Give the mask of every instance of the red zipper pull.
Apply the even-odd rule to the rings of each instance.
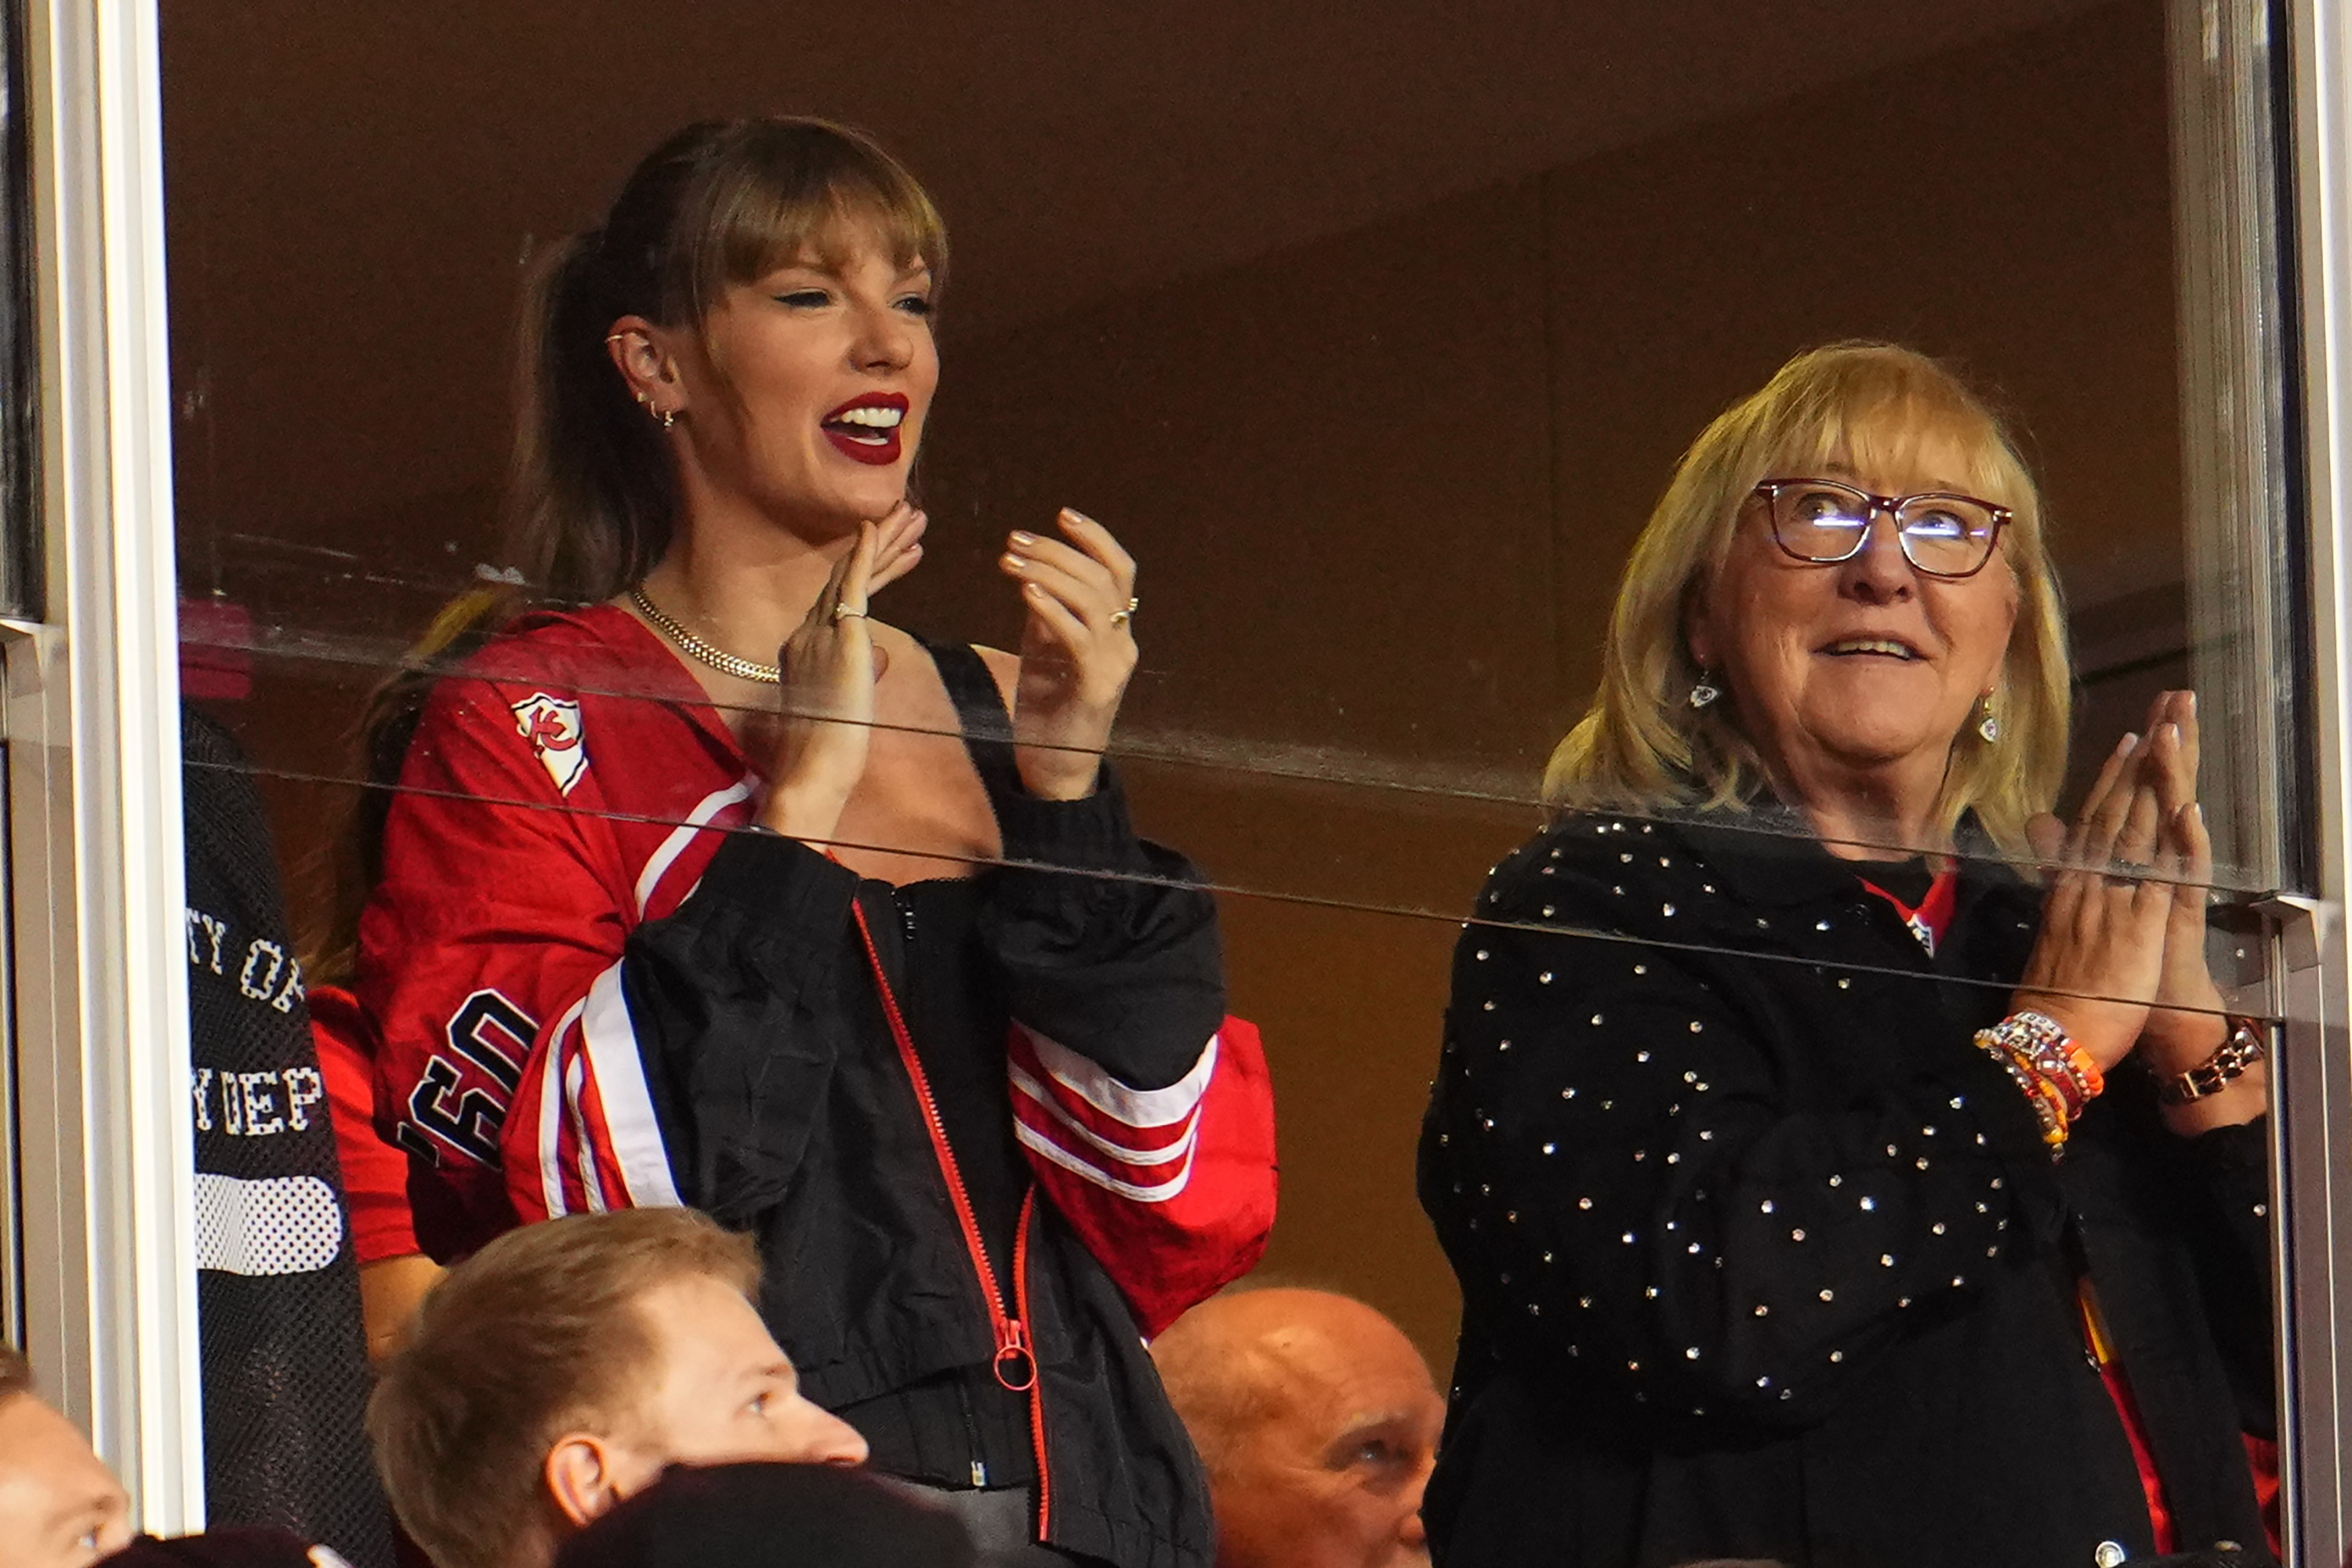
[[[1035,1386],[1037,1379],[1036,1366],[1024,1324],[1019,1319],[1008,1317],[1004,1321],[1002,1339],[993,1359],[992,1370],[999,1384],[1012,1393],[1027,1393]],[[1015,1369],[1008,1373],[1008,1363],[1015,1363]]]

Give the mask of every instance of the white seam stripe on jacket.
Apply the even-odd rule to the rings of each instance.
[[[1175,1083],[1158,1089],[1138,1089],[1120,1082],[1095,1061],[1055,1042],[1024,1023],[1019,1025],[1050,1076],[1100,1112],[1129,1126],[1148,1129],[1170,1126],[1192,1113],[1205,1093],[1215,1067],[1220,1037],[1213,1033],[1192,1068]]]
[[[1188,1183],[1192,1163],[1192,1152],[1189,1150],[1182,1168],[1166,1181],[1145,1187],[1113,1177],[1038,1133],[1016,1117],[1013,1129],[1020,1142],[1049,1161],[1119,1196],[1146,1204],[1166,1202],[1181,1194]]]
[[[622,984],[621,964],[617,963],[598,975],[585,997],[581,1036],[601,1094],[604,1138],[614,1156],[628,1203],[635,1206],[681,1206],[651,1101]]]
[[[1102,1153],[1129,1165],[1149,1166],[1168,1164],[1187,1156],[1199,1132],[1197,1114],[1190,1117],[1182,1138],[1162,1147],[1141,1151],[1108,1141],[1076,1119],[1052,1099],[1050,1092],[1016,1064],[1007,1069],[1013,1088],[1041,1106],[1061,1125],[1066,1127]]]

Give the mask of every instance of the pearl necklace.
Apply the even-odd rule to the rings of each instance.
[[[707,642],[662,610],[639,587],[630,589],[630,601],[652,626],[686,654],[710,668],[742,679],[772,685],[781,685],[781,671],[778,666],[761,664],[730,654]]]

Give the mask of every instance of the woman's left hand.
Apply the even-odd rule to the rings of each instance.
[[[1069,542],[1013,531],[999,566],[1018,582],[1028,614],[1022,641],[1013,719],[1017,764],[1026,789],[1042,799],[1076,800],[1092,794],[1118,707],[1139,658],[1132,626],[1136,564],[1107,530],[1081,513],[1064,508],[1055,520]]]
[[[2162,970],[2156,1002],[2142,1038],[2143,1059],[2158,1074],[2179,1073],[2206,1059],[2228,1031],[2221,1016],[2226,1004],[2210,974],[2206,952],[2206,900],[2211,879],[2211,847],[2195,792],[2200,747],[2194,694],[2185,690],[2161,692],[2150,709],[2147,734],[2157,735],[2168,724],[2177,737],[2171,744],[2150,748],[2144,763],[2159,801],[2159,846],[2178,858],[2179,870],[2168,919]]]

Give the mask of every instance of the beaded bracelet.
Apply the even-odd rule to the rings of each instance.
[[[2040,1125],[2042,1142],[2056,1152],[2067,1138],[2067,1123],[2055,1100],[2055,1091],[2019,1064],[1997,1044],[1990,1042],[1990,1029],[1978,1034],[1977,1041],[2011,1078],[2032,1108]]]
[[[2105,1079],[2096,1064],[2049,1016],[2025,1009],[1975,1035],[1976,1042],[2004,1067],[2034,1108],[2042,1127],[2043,1142],[2055,1151],[2064,1143],[2071,1123],[2105,1088]]]
[[[2057,1080],[2067,1092],[2076,1113],[2105,1090],[2104,1078],[2092,1058],[2066,1035],[2062,1026],[2045,1015],[2027,1009],[2008,1016],[1990,1031],[2000,1046],[2029,1069]]]

